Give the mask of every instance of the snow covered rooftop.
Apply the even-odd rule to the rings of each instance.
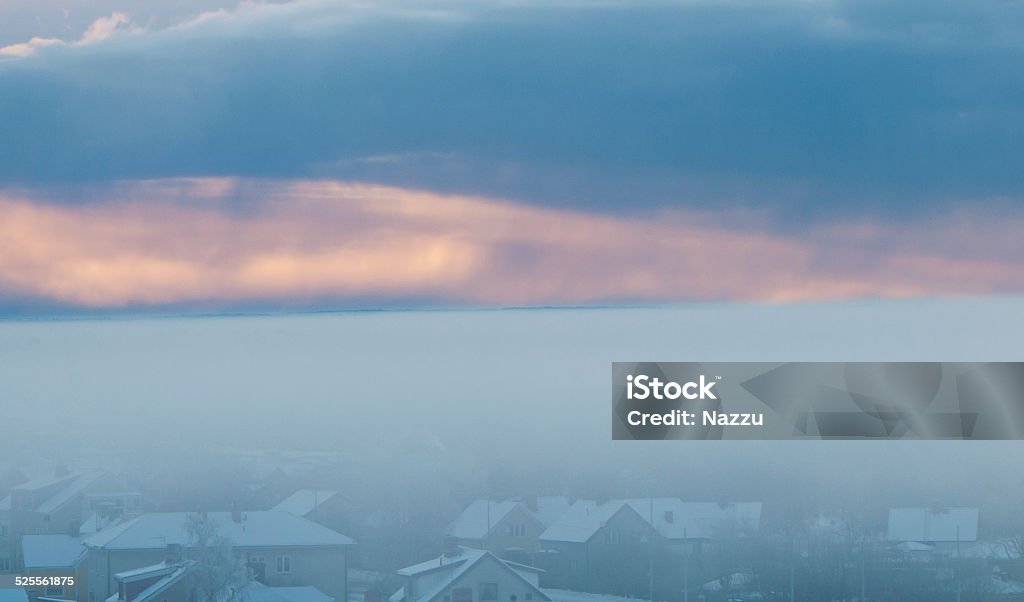
[[[529,512],[545,526],[549,526],[555,522],[565,512],[571,507],[571,502],[566,496],[538,496],[535,500],[534,509],[529,502],[524,502]]]
[[[307,489],[297,491],[274,507],[273,510],[288,512],[298,516],[305,516],[330,499],[338,494],[334,491],[326,491]]]
[[[86,548],[79,539],[62,534],[31,534],[22,536],[22,548],[24,567],[28,569],[60,568],[76,566],[86,553]]]
[[[158,596],[185,577],[194,568],[195,562],[188,561],[174,564],[163,563],[117,574],[115,578],[121,581],[130,581],[150,577],[162,577],[131,599],[131,602],[145,602]]]
[[[567,497],[561,496],[542,496],[534,498],[523,498],[498,502],[490,500],[478,499],[471,502],[449,528],[449,536],[466,539],[479,539],[487,536],[495,526],[516,508],[533,518],[544,527],[551,526],[571,505]]]
[[[887,539],[894,542],[972,542],[977,539],[978,519],[978,508],[954,507],[952,508],[895,508],[890,510],[888,526]]]
[[[41,503],[36,509],[37,512],[48,514],[57,510],[83,492],[104,474],[98,471],[79,475],[69,481],[66,486],[54,495]]]
[[[452,524],[449,530],[449,535],[459,538],[470,539],[477,539],[487,536],[491,529],[513,510],[519,502],[511,501],[498,502],[479,499],[473,501]]]
[[[504,568],[519,579],[536,593],[539,600],[550,602],[550,598],[534,585],[524,574],[540,572],[538,569],[502,560],[487,551],[459,546],[457,555],[451,556],[445,555],[420,563],[406,567],[397,571],[400,576],[414,578],[437,571],[447,571],[442,580],[430,582],[434,585],[420,592],[416,599],[404,602],[429,602],[435,598],[452,583],[464,575],[479,563],[489,560]],[[404,588],[399,590],[388,599],[397,602],[404,599]]]
[[[541,534],[540,539],[545,541],[586,542],[613,516],[628,505],[621,501],[612,501],[601,504],[591,500],[578,500]]]
[[[230,512],[212,512],[207,514],[207,519],[215,522],[220,533],[230,539],[233,545],[240,547],[280,547],[353,545],[354,540],[316,523],[287,512],[277,511],[242,512],[242,520],[234,523]],[[154,549],[163,548],[170,544],[188,545],[188,538],[185,525],[189,512],[146,514],[126,522],[107,528],[86,538],[83,542],[90,547],[108,549]]]
[[[712,502],[685,502],[677,498],[638,498],[634,499],[614,500],[600,504],[591,500],[578,500],[541,534],[540,539],[548,541],[586,542],[613,516],[625,506],[629,507],[667,539],[708,539],[716,536],[754,534],[759,531],[762,506],[761,502],[727,503],[723,504]]]
[[[753,535],[759,531],[762,506],[760,502],[727,503],[705,502],[685,502],[677,498],[641,498],[625,500],[640,516],[653,525],[660,535],[668,539],[709,539],[716,536]]]

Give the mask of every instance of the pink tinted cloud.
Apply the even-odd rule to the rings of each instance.
[[[126,182],[110,187],[103,200],[73,206],[40,200],[29,193],[0,193],[0,291],[5,297],[41,299],[95,309],[199,302],[225,305],[255,301],[292,305],[363,298],[412,299],[433,298],[445,303],[476,305],[581,304],[617,300],[719,300],[792,301],[1024,291],[1024,246],[1019,237],[1024,218],[1009,211],[961,212],[900,225],[866,220],[818,225],[796,235],[742,217],[691,212],[632,218],[549,209],[491,199],[331,181],[278,182],[203,178]]]

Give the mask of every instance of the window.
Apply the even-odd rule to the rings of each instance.
[[[471,588],[457,588],[452,590],[451,597],[452,602],[472,602],[473,599],[472,590]]]
[[[5,537],[9,535],[9,529],[7,525],[0,525],[0,537]]]
[[[508,535],[515,537],[524,537],[526,534],[526,528],[524,524],[517,523],[513,523],[508,525]]]
[[[622,540],[621,533],[617,531],[613,530],[606,531],[606,543],[611,544],[619,544]]]
[[[497,601],[498,599],[498,587],[497,583],[480,583],[480,602]]]
[[[528,601],[532,601],[533,599],[533,593],[531,592],[527,592],[525,595],[525,600]]]
[[[6,558],[0,558],[0,571],[11,571],[11,564],[10,559]]]
[[[581,573],[581,566],[579,560],[573,559],[569,561],[569,572],[572,574],[577,574]]]
[[[47,586],[45,589],[45,595],[48,597],[64,597],[64,588],[61,586]]]
[[[94,593],[90,591],[88,597],[88,602],[95,602],[95,597]]]
[[[291,564],[290,557],[286,556],[278,556],[277,559],[277,573],[291,573]]]

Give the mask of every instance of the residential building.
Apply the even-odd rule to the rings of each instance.
[[[535,562],[535,554],[541,551],[540,535],[564,513],[571,505],[567,497],[561,496],[532,496],[503,501],[477,499],[470,503],[450,526],[447,535],[460,545],[487,550],[503,558],[522,563],[530,564]]]
[[[230,541],[235,554],[245,559],[257,581],[269,586],[313,586],[337,600],[346,600],[347,555],[355,542],[350,538],[304,518],[283,511],[232,511],[198,515],[186,513],[150,513],[102,530],[84,539],[88,552],[90,602],[104,600],[117,590],[116,574],[158,564],[164,560],[168,547],[178,546],[186,549],[192,544],[186,524],[190,516],[211,522],[218,533]]]
[[[160,563],[116,574],[114,578],[118,586],[116,594],[112,594],[106,602],[197,602],[197,590],[194,578],[197,566],[194,560],[173,560],[169,559]],[[233,593],[236,600],[247,602],[334,602],[334,599],[313,587],[304,586],[290,587],[269,587],[257,581],[252,581],[241,585],[237,592],[224,592],[224,597],[228,599]]]
[[[647,590],[647,575],[655,555],[661,553],[664,542],[659,533],[630,504],[623,501],[600,502],[581,500],[575,503],[541,534],[540,539],[544,549],[538,556],[539,564],[545,571],[545,586],[590,591],[637,594]]]
[[[405,579],[405,585],[389,598],[389,602],[550,602],[550,598],[539,588],[539,569],[500,559],[488,551],[458,546],[450,539],[442,556],[399,570],[398,574]]]
[[[91,516],[104,516],[113,521],[135,516],[142,511],[143,495],[133,490],[121,478],[104,471],[90,471],[58,474],[30,480],[12,488],[9,495],[0,501],[0,570],[19,570],[22,566],[20,544],[23,536],[31,534],[62,534],[78,536],[82,525]]]
[[[26,576],[53,577],[73,577],[73,584],[63,585],[53,585],[28,592],[30,600],[36,600],[41,597],[74,600],[78,602],[86,602],[88,572],[85,564],[86,550],[80,539],[63,534],[37,534],[22,536],[22,574]]]
[[[628,504],[657,531],[664,540],[666,551],[677,554],[698,553],[705,551],[714,540],[726,540],[753,537],[759,534],[762,504],[758,502],[731,503],[723,502],[686,502],[676,498],[640,498],[623,500]]]
[[[954,552],[958,546],[977,541],[978,535],[979,512],[977,508],[961,507],[911,507],[890,509],[886,537],[887,541],[902,549],[918,554],[932,552],[943,554]]]

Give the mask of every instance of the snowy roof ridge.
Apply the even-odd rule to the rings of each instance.
[[[323,504],[337,495],[338,491],[308,489],[299,489],[272,508],[272,510],[289,512],[301,516],[305,516]]]
[[[75,566],[85,556],[87,549],[79,539],[63,534],[27,534],[22,536],[22,551],[23,563],[26,569],[63,568]]]
[[[303,547],[353,545],[356,541],[308,519],[286,512],[272,511],[244,511],[240,521],[235,522],[230,512],[207,512],[207,519],[215,522],[220,533],[230,539],[233,545],[240,547]],[[188,545],[188,535],[185,528],[187,517],[195,513],[174,512],[145,514],[125,522],[100,531],[86,538],[83,543],[92,548],[113,549],[159,549],[171,544]]]

